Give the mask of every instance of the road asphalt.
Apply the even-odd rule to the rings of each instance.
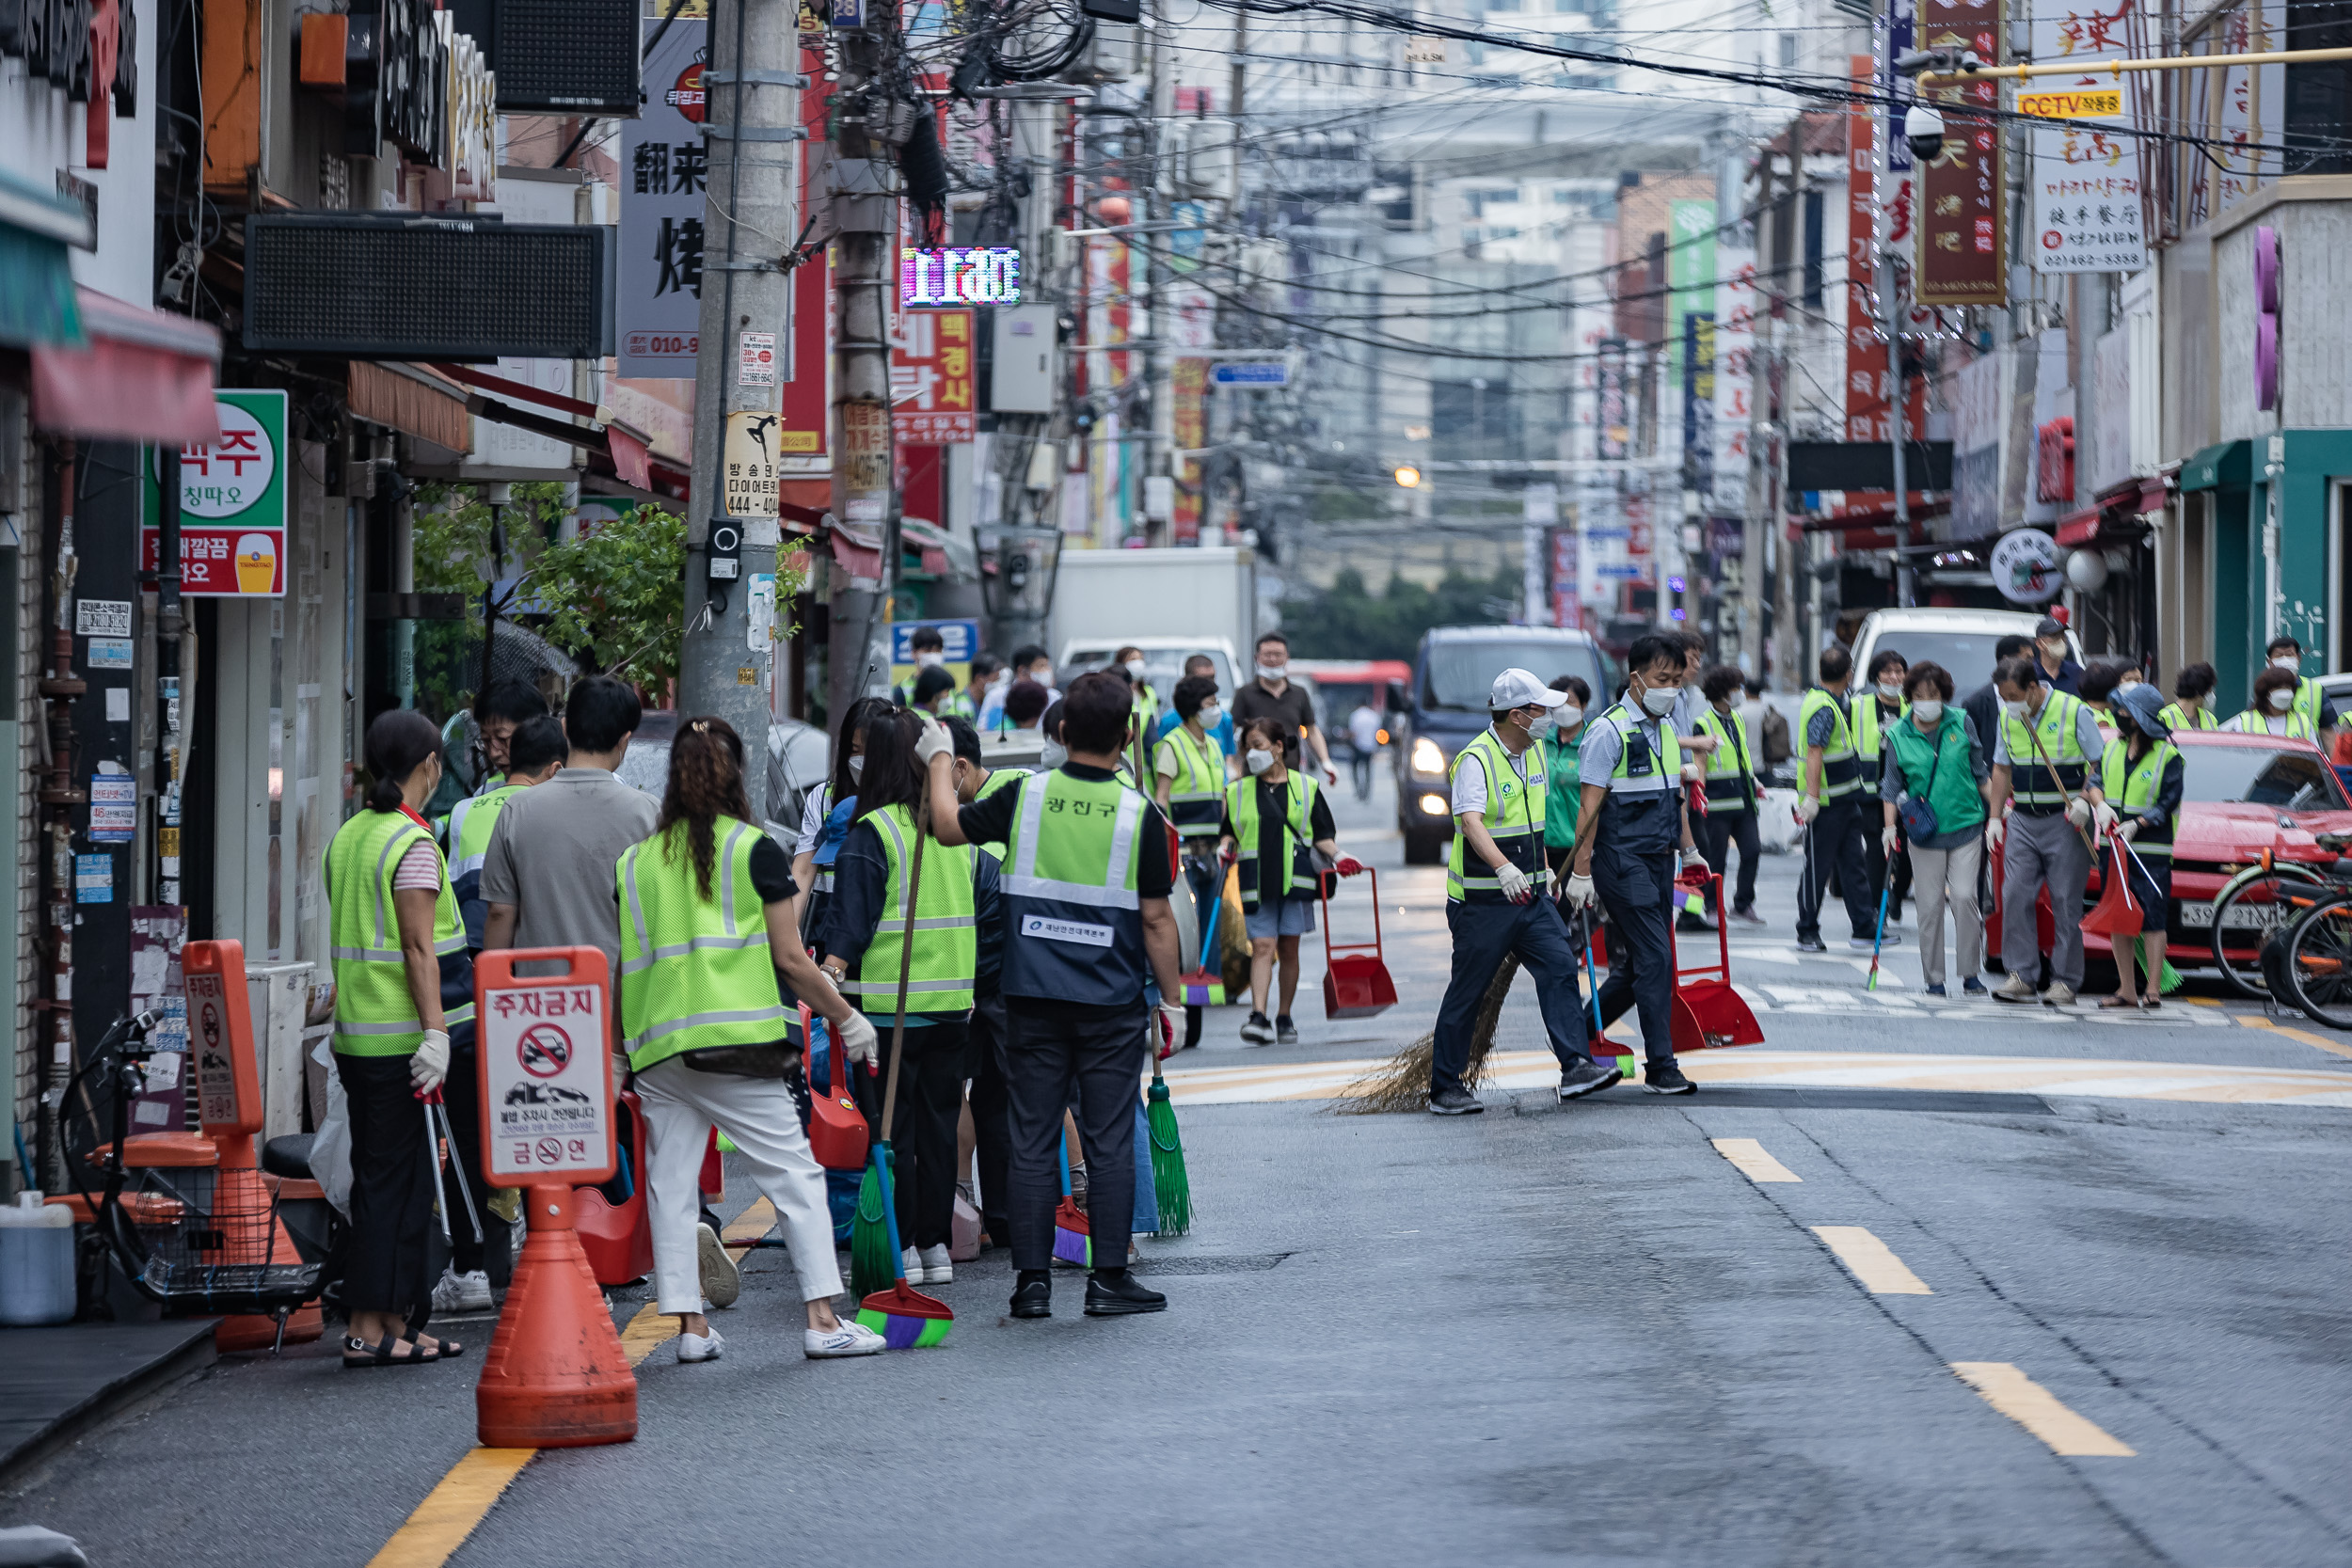
[[[1666,1100],[1628,1085],[1565,1108],[1538,1085],[1488,1087],[1483,1117],[1339,1116],[1328,1100],[1179,1103],[1199,1213],[1190,1235],[1141,1243],[1165,1315],[1087,1321],[1079,1275],[1061,1273],[1051,1322],[1007,1321],[1008,1262],[993,1251],[936,1291],[960,1315],[946,1346],[841,1364],[804,1361],[783,1254],[755,1253],[721,1363],[681,1367],[663,1344],[643,1363],[636,1443],[542,1454],[499,1497],[442,1483],[473,1446],[473,1361],[405,1373],[343,1377],[323,1346],[222,1361],[77,1442],[0,1500],[0,1524],[40,1523],[77,1536],[97,1564],[322,1565],[863,1562],[1051,1563],[2169,1564],[2242,1568],[2352,1563],[2352,1209],[2341,1191],[2352,1107],[2195,1087],[2194,1068],[2257,1069],[2352,1092],[2344,1042],[2191,983],[2198,997],[2123,1022],[2089,1012],[1922,1005],[1913,944],[1891,949],[1876,993],[1847,956],[1793,953],[1793,860],[1765,863],[1762,929],[1734,933],[1733,970],[1775,1053],[2148,1064],[2139,1089],[2021,1093],[1996,1070],[1974,1092],[1750,1085]],[[1246,1049],[1226,1008],[1170,1076],[1380,1058],[1429,1026],[1448,971],[1441,870],[1402,867],[1384,784],[1372,803],[1342,802],[1342,844],[1376,865],[1399,1007],[1373,1021],[1323,1020],[1319,939],[1311,939],[1298,1047]],[[1542,1028],[1524,984],[1505,1011],[1499,1050],[1540,1051]],[[399,1531],[430,1496],[472,1529]],[[1354,883],[1335,911],[1364,916]]]

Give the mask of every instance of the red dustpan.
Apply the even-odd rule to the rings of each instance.
[[[2115,937],[2137,936],[2143,930],[2144,911],[2131,894],[2127,867],[2128,847],[2112,828],[2108,838],[2113,868],[2105,874],[2102,894],[2095,907],[2080,918],[2080,930]]]
[[[1750,1007],[1729,983],[1727,921],[1718,918],[1719,952],[1717,963],[1684,969],[1676,963],[1671,1015],[1671,1039],[1676,1053],[1762,1043],[1764,1036]],[[1705,879],[1714,883],[1716,909],[1723,909],[1720,874]]]
[[[1397,998],[1392,979],[1386,968],[1380,934],[1376,872],[1368,866],[1361,873],[1372,885],[1374,935],[1370,942],[1339,943],[1333,941],[1327,890],[1332,879],[1322,879],[1323,923],[1327,944],[1327,972],[1323,984],[1327,1019],[1373,1017],[1396,1005]]]

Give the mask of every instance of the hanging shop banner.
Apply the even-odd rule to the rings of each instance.
[[[824,475],[831,471],[830,426],[834,381],[834,312],[831,296],[834,258],[830,245],[820,257],[815,257],[793,272],[794,302],[788,335],[793,347],[779,394],[779,427],[776,435],[779,467],[785,477]]]
[[[1752,245],[1718,245],[1716,252],[1717,281],[1713,328],[1713,381],[1711,484],[1705,502],[1710,512],[1732,516],[1744,516],[1747,499],[1756,312],[1756,251]]]
[[[905,311],[898,340],[892,345],[890,369],[893,438],[914,446],[971,442],[976,433],[975,311],[964,309]]]
[[[700,129],[706,117],[702,77],[707,56],[706,21],[680,17],[669,24],[659,47],[643,64],[644,101],[639,118],[623,121],[621,154],[620,273],[617,304],[618,371],[624,377],[692,378],[696,372],[702,279],[707,149]],[[661,24],[648,22],[647,40]]]
[[[1885,346],[1873,300],[1877,282],[1873,241],[1878,227],[1875,201],[1876,160],[1876,122],[1869,103],[1854,103],[1847,109],[1849,212],[1847,215],[1846,361],[1844,398],[1847,442],[1887,442],[1890,427]],[[1872,81],[1876,63],[1868,54],[1850,56],[1850,74],[1857,87],[1867,88]]]
[[[190,595],[278,597],[284,595],[289,453],[287,392],[272,389],[235,389],[215,393],[221,434],[215,442],[186,445],[181,452],[181,563],[183,594]],[[155,572],[160,555],[160,455],[151,451],[142,484],[142,567]]]
[[[1940,154],[1920,169],[1914,294],[1920,306],[2002,305],[2006,300],[2007,264],[2004,142],[1991,116],[1998,105],[1998,84],[1989,81],[1961,85],[1940,84],[1928,92],[1945,117],[1946,135]],[[1987,63],[2000,60],[1998,19],[1982,5],[1966,0],[1921,0],[1918,23],[1922,48],[1973,51]]]
[[[2119,133],[2128,122],[2128,93],[2122,93],[2113,118],[2075,118],[2061,125],[2034,127],[2028,204],[2033,266],[2045,273],[2138,271],[2148,264],[2137,139]],[[2129,0],[2119,0],[2112,13],[2101,9],[2102,0],[2059,0],[2048,10],[2036,12],[2032,25],[2035,60],[2083,65],[2083,73],[2038,80],[2036,89],[2045,98],[2116,89],[2116,75],[2097,70],[2101,62],[2138,54],[2132,35],[2139,31]]]
[[[1683,356],[1682,375],[1683,425],[1685,439],[1682,486],[1705,496],[1713,493],[1713,420],[1715,387],[1715,350],[1712,313],[1690,312],[1682,317]]]
[[[1692,413],[1694,335],[1690,325],[1691,317],[1712,313],[1714,289],[1716,205],[1713,201],[1693,199],[1669,202],[1667,219],[1666,381],[1669,395],[1661,399],[1660,452],[1681,459],[1686,474],[1706,448],[1705,433],[1692,428]],[[1665,427],[1678,424],[1678,435]]]
[[[2285,108],[2285,63],[2182,71],[2187,113],[2185,129],[2210,138],[2194,159],[2185,158],[2180,166],[2184,185],[2183,231],[2193,230],[2257,189],[2275,181],[2281,171],[2280,135]],[[2240,3],[2217,17],[2185,51],[2194,55],[2265,54],[2285,48],[2286,0],[2265,0],[2261,4]]]

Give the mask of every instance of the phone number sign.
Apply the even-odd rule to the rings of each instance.
[[[612,1171],[614,1148],[606,989],[600,974],[588,981],[577,960],[573,974],[556,980],[513,975],[510,961],[485,967],[478,1002],[479,1060],[482,1081],[485,1178],[494,1185],[565,1184],[601,1180]],[[514,957],[528,962],[534,955],[518,951]]]

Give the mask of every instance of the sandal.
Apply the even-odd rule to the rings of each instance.
[[[2135,1009],[2143,1006],[2135,999],[2116,994],[2102,998],[2096,1005],[2099,1010]]]
[[[2139,1004],[2142,1010],[2155,1010],[2160,1008],[2163,1005],[2160,999],[2153,995],[2142,999]]]
[[[464,1352],[463,1343],[453,1339],[437,1338],[431,1351],[426,1353],[426,1359],[453,1359],[461,1357]],[[412,1332],[404,1338],[404,1342],[423,1350],[417,1332]]]
[[[397,1341],[388,1333],[381,1341],[373,1346],[354,1336],[346,1336],[343,1342],[342,1359],[345,1370],[372,1370],[387,1366],[413,1366],[428,1364],[440,1358],[438,1352],[427,1353],[413,1340]],[[395,1343],[406,1343],[412,1347],[407,1354],[395,1354],[392,1349]]]

